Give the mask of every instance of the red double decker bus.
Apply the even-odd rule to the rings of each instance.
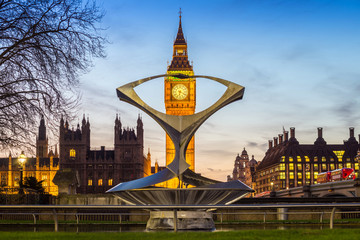
[[[323,183],[335,181],[339,181],[346,180],[355,179],[355,174],[354,169],[350,168],[341,168],[343,169],[338,169],[331,171],[319,173],[317,176],[317,183]]]

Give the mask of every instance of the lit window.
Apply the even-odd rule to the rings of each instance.
[[[76,157],[76,153],[75,149],[70,149],[70,156],[71,158],[75,158]]]
[[[349,168],[351,168],[351,163],[346,163],[346,167]]]
[[[19,186],[19,184],[20,178],[19,173],[15,173],[14,178],[14,185],[15,187]]]
[[[355,170],[359,170],[359,163],[355,163]]]
[[[334,158],[330,158],[330,161],[333,162],[334,162]]]
[[[314,165],[314,170],[318,170],[318,164],[314,164],[313,167]]]
[[[88,179],[88,186],[92,186],[93,184],[93,183],[92,179]]]
[[[283,163],[281,164],[280,165],[280,171],[285,171],[285,164]]]
[[[47,180],[47,174],[42,174],[41,180]]]
[[[295,164],[291,163],[289,165],[289,170],[294,170],[294,165]]]
[[[311,172],[306,172],[306,179],[310,179],[310,175],[311,177],[310,173]]]
[[[302,160],[300,156],[297,156],[297,161],[299,162],[303,161]]]
[[[345,151],[333,151],[337,157],[338,161],[338,162],[342,162],[342,158]]]
[[[285,179],[285,172],[280,172],[280,179]]]
[[[322,160],[322,162],[326,162],[326,159],[323,155]]]
[[[113,179],[108,179],[108,186],[112,186],[113,184]]]
[[[302,170],[302,164],[297,164],[297,168],[298,170]]]
[[[103,184],[103,180],[102,179],[98,179],[98,186],[102,186]]]
[[[301,186],[302,185],[302,181],[298,181],[298,186]]]
[[[302,174],[303,173],[299,172],[296,174],[298,175],[298,179],[302,179]]]
[[[7,173],[2,173],[1,176],[1,184],[2,186],[6,186],[7,184]]]
[[[294,172],[289,172],[289,179],[294,179]]]
[[[338,164],[338,168],[340,169],[343,168],[343,164]]]
[[[326,164],[322,164],[322,171],[327,171],[327,165]]]
[[[285,162],[285,156],[282,156],[281,158],[281,162]]]
[[[318,172],[314,172],[314,178],[316,181],[318,173]]]
[[[293,158],[291,157],[289,157],[289,162],[293,162]]]
[[[305,156],[305,160],[306,162],[310,162],[310,160],[308,156]]]
[[[330,164],[330,168],[331,170],[335,170],[335,165],[334,164]]]
[[[317,162],[318,161],[318,157],[314,157],[314,161]]]

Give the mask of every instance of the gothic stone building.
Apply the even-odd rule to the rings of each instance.
[[[38,131],[38,135],[36,141],[36,157],[27,157],[24,166],[22,167],[23,173],[23,180],[27,177],[35,177],[39,181],[43,181],[42,185],[43,185],[45,192],[54,195],[58,195],[58,188],[52,181],[56,173],[59,169],[59,160],[56,148],[55,150],[55,154],[52,150],[48,151],[48,139],[46,135],[46,128],[44,119],[42,117]],[[0,177],[1,185],[0,189],[2,193],[11,194],[17,194],[19,190],[20,174],[20,164],[17,157],[13,157],[10,153],[8,158],[0,158]]]
[[[249,187],[253,187],[254,177],[256,168],[258,164],[258,162],[254,159],[254,155],[252,155],[252,159],[250,160],[249,161],[249,156],[247,152],[244,147],[244,149],[242,152],[241,156],[237,155],[236,159],[235,159],[233,172],[232,177],[229,174],[227,177],[227,181],[238,180],[239,180],[249,186]]]
[[[342,144],[327,144],[323,137],[322,128],[318,128],[318,137],[313,144],[300,144],[295,137],[295,128],[290,128],[290,139],[287,131],[272,140],[269,141],[269,147],[263,159],[257,168],[255,176],[256,180],[256,184],[255,189],[257,194],[267,191],[286,189],[306,185],[317,183],[317,173],[324,172],[344,168],[350,168],[359,169],[359,164],[356,160],[357,152],[359,149],[359,144],[354,135],[354,128],[350,128],[350,134],[349,139]]]
[[[71,169],[76,170],[80,182],[76,190],[77,193],[104,193],[109,189],[119,183],[145,177],[151,174],[151,166],[150,153],[146,158],[143,153],[143,143],[144,133],[142,120],[139,115],[137,122],[136,130],[128,128],[124,129],[118,116],[116,115],[114,131],[114,150],[107,150],[102,146],[100,150],[90,150],[90,124],[88,118],[86,121],[84,115],[81,126],[78,124],[76,130],[70,130],[68,122],[62,119],[60,123],[60,138],[59,142],[60,156],[61,161],[60,166],[60,170]]]

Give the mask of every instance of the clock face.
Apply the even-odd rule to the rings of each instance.
[[[181,100],[185,99],[188,94],[188,90],[186,86],[182,84],[179,84],[175,85],[172,89],[172,94],[175,99],[180,100]]]

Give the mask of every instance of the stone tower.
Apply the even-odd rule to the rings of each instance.
[[[39,127],[38,132],[38,136],[36,142],[36,156],[40,158],[43,158],[48,157],[48,139],[46,135],[46,129],[44,117],[42,116]]]
[[[89,120],[86,120],[84,114],[81,127],[81,129],[79,123],[76,129],[70,129],[67,119],[64,124],[64,119],[61,119],[60,124],[60,134],[59,145],[61,161],[60,165],[60,169],[70,168],[73,169],[78,169],[79,165],[86,163],[88,152],[90,149],[90,125]],[[85,185],[85,181],[83,184]]]
[[[175,115],[190,115],[195,113],[196,97],[196,82],[195,78],[180,79],[175,77],[166,77],[164,82],[165,88],[165,102],[166,114]],[[173,55],[171,63],[168,67],[167,74],[183,74],[193,76],[194,74],[192,65],[190,65],[188,58],[187,44],[182,30],[181,15],[181,11],[180,11],[178,32],[173,47]],[[167,134],[166,137],[166,166],[173,161],[175,154],[175,149],[173,143]],[[190,169],[194,171],[195,169],[194,146],[194,136],[188,146],[186,154],[186,160],[189,165],[190,163]],[[177,187],[169,185],[168,187]]]
[[[144,177],[144,162],[145,160],[143,154],[143,136],[144,134],[142,118],[139,115],[137,121],[136,131],[131,128],[123,128],[119,117],[116,115],[115,124],[115,130],[114,149],[115,153],[114,158],[114,163],[118,170],[114,172],[115,179],[119,179],[123,182],[129,181],[135,179]]]
[[[228,181],[233,180],[239,180],[244,183],[248,182],[247,181],[247,170],[250,169],[249,162],[249,157],[247,152],[244,147],[244,149],[241,155],[238,154],[235,160],[232,179],[229,175],[228,177]]]

